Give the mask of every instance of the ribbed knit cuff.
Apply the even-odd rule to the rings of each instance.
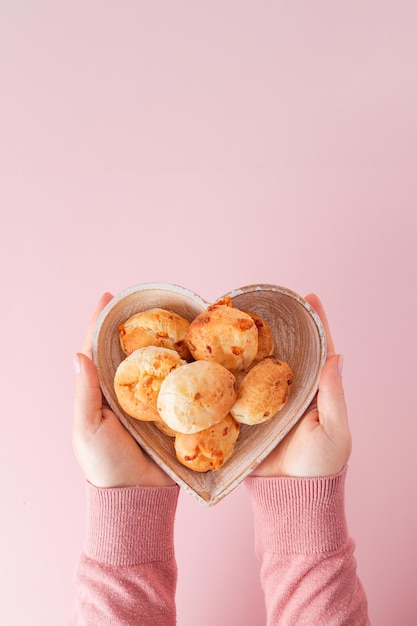
[[[178,486],[163,487],[97,488],[87,482],[87,525],[84,550],[87,557],[109,565],[131,565],[168,560],[174,557],[173,533],[174,522],[179,490]]]
[[[272,478],[250,477],[245,480],[251,499],[254,514],[256,547],[257,551],[266,549],[278,554],[308,554],[334,551],[346,542],[348,537],[344,506],[344,487],[347,467],[334,476],[318,478],[296,478],[286,477]]]

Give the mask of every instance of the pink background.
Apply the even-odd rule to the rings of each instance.
[[[288,2],[250,1],[101,1],[3,0],[0,9],[0,131],[2,424],[0,443],[2,478],[0,620],[9,626],[65,624],[73,602],[72,576],[84,533],[84,481],[71,453],[72,354],[80,348],[90,314],[103,290],[117,292],[139,282],[160,281],[178,283],[211,300],[236,287],[257,281],[284,285],[303,295],[316,290],[327,308],[337,347],[345,356],[345,383],[354,440],[347,490],[349,528],[357,544],[358,570],[368,593],[372,622],[379,626],[416,624],[417,503],[416,498],[416,354],[417,8],[415,1]],[[180,626],[223,624],[256,626],[264,624],[263,600],[253,548],[252,517],[244,485],[210,510],[182,492],[177,513],[178,617]]]

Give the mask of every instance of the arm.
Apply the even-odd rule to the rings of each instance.
[[[254,510],[256,551],[261,563],[261,578],[267,609],[268,625],[283,624],[290,626],[334,625],[365,626],[369,624],[366,595],[357,576],[353,542],[348,533],[345,516],[344,487],[348,461],[351,449],[351,439],[341,377],[341,357],[336,355],[324,311],[316,295],[307,298],[322,318],[326,331],[328,347],[328,358],[322,372],[316,403],[306,413],[297,425],[246,481]]]
[[[177,573],[173,541],[174,520],[179,490],[175,483],[150,459],[146,456],[116,417],[103,403],[96,369],[91,359],[91,338],[93,326],[99,313],[111,296],[107,295],[100,301],[92,321],[83,350],[75,359],[76,377],[73,435],[74,452],[87,480],[87,524],[84,548],[77,564],[75,579],[76,597],[73,625],[112,624],[174,625],[176,621],[175,594]]]
[[[288,626],[336,625],[357,626],[369,625],[366,596],[357,575],[354,554],[354,544],[348,534],[344,510],[344,486],[346,469],[331,477],[313,478],[248,478],[247,485],[251,497],[255,521],[256,552],[261,562],[261,581],[264,591],[269,625],[284,624]]]
[[[87,484],[87,528],[84,549],[78,561],[75,575],[76,605],[72,625],[137,624],[152,626],[159,624],[175,625],[176,621],[175,599],[176,578],[177,574],[173,543],[173,527],[178,491],[176,486],[152,488],[141,487],[109,489],[99,489]]]

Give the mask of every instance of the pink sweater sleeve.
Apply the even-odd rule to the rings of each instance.
[[[249,477],[245,482],[250,494],[254,513],[256,552],[261,562],[261,581],[265,595],[268,626],[284,625],[289,626],[369,626],[366,595],[357,575],[354,554],[354,544],[348,534],[344,510],[344,488],[346,469],[334,476],[323,478],[269,478]]]
[[[76,599],[74,618],[70,622],[72,626],[132,625],[151,626],[170,626],[176,624],[175,594],[177,573],[173,541],[173,528],[179,490],[178,486],[157,488],[143,488],[99,489],[87,483],[87,528],[84,549],[78,562],[75,577]]]

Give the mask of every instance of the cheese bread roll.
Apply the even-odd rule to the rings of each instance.
[[[157,408],[157,399],[161,384],[167,375],[186,363],[175,350],[152,346],[148,346],[134,351],[120,363],[116,371],[114,381],[114,388],[116,396],[121,407],[130,416],[143,421],[161,421]]]
[[[165,435],[171,437],[175,437],[178,433],[172,429],[161,419],[160,421],[155,421],[154,424],[157,429]]]
[[[260,361],[264,358],[273,354],[275,345],[273,334],[269,324],[262,317],[255,313],[248,311],[248,313],[254,321],[258,331],[258,349],[252,365]]]
[[[281,410],[288,400],[293,380],[293,373],[291,367],[285,362],[279,360],[273,356],[265,358],[252,367],[240,383],[237,393],[237,399],[230,411],[235,420],[240,423],[251,425],[258,424],[272,418],[277,412]]]
[[[181,366],[170,373],[162,382],[157,401],[157,409],[162,420],[172,429],[177,432],[190,434],[205,429],[222,420],[229,412],[236,399],[236,390],[235,379],[232,373],[216,362],[202,361],[195,361]]]
[[[175,439],[174,445],[177,458],[181,464],[197,472],[205,472],[219,470],[229,458],[232,454],[239,434],[240,427],[229,413],[224,419],[209,428],[193,434],[186,434],[178,433]]]
[[[210,306],[190,323],[188,335],[188,343],[191,354],[195,359],[211,361],[219,363],[232,372],[248,368],[254,360],[258,350],[258,330],[255,322],[249,314],[234,307],[228,302],[222,301]]]
[[[190,322],[181,316],[173,312],[160,308],[151,308],[135,314],[118,327],[120,345],[124,353],[128,355],[137,349],[151,345],[176,350],[184,360],[191,360],[191,357],[186,339]]]

